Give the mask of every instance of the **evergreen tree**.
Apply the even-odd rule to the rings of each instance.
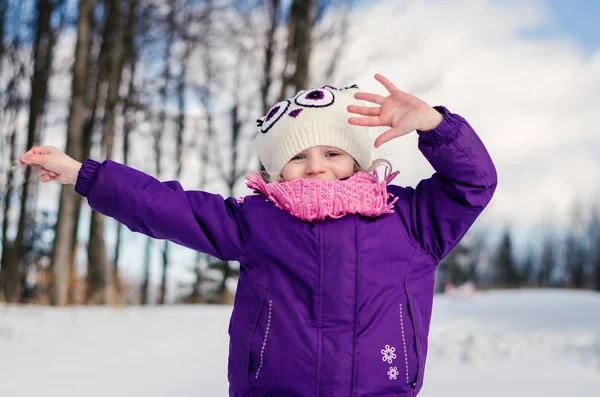
[[[502,238],[496,254],[494,258],[493,263],[496,272],[497,282],[497,286],[502,287],[507,287],[512,288],[520,286],[521,282],[521,278],[515,264],[516,264],[513,254],[512,241],[509,231],[506,230]]]

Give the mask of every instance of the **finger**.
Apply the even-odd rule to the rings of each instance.
[[[52,181],[54,179],[51,176],[47,175],[42,175],[40,178],[41,182],[45,183],[48,182]]]
[[[31,152],[28,152],[20,158],[20,162],[24,164],[33,164],[44,165],[46,161],[46,155],[44,154],[40,154],[33,152],[29,151]]]
[[[19,162],[22,164],[28,164],[24,162],[25,158],[31,154],[33,154],[32,153],[31,149],[30,149],[19,157]]]
[[[42,168],[41,169],[39,172],[41,176],[46,175],[48,175],[53,178],[57,176],[57,173],[53,171]]]
[[[376,148],[398,136],[393,129],[389,129],[378,136],[375,141],[374,145]]]
[[[49,152],[48,147],[46,146],[38,146],[30,149],[26,154],[45,154]]]
[[[30,156],[33,155],[42,155],[51,153],[55,148],[51,146],[38,146],[32,148],[26,152],[19,158],[19,162],[23,164],[27,164],[24,160],[25,158]]]
[[[49,145],[44,145],[46,146],[39,146],[32,149],[35,152],[33,153],[42,154],[47,154],[52,153],[57,151],[59,150],[54,147]]]
[[[369,127],[374,126],[381,126],[385,125],[380,121],[378,117],[352,117],[348,119],[348,122],[353,125],[361,126],[365,126]]]
[[[385,97],[375,94],[363,92],[359,92],[354,95],[355,99],[363,100],[374,103],[380,105],[384,103]]]
[[[363,106],[349,105],[347,109],[349,112],[358,114],[366,116],[379,116],[381,109],[381,107],[371,107]]]
[[[42,166],[35,164],[28,164],[30,165],[25,164],[24,167],[29,167],[32,173],[36,174],[40,174],[41,175]]]
[[[381,83],[388,91],[390,93],[391,93],[395,91],[400,91],[392,82],[382,75],[380,74],[375,74],[375,79]]]
[[[24,158],[32,154],[33,152],[33,148],[26,152],[19,158],[19,162],[22,164],[27,164],[24,162]]]

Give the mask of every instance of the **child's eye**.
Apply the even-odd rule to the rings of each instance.
[[[326,154],[326,157],[332,157],[339,156],[339,153],[335,152],[330,152]]]
[[[291,160],[300,160],[304,159],[304,155],[298,155],[294,156]]]

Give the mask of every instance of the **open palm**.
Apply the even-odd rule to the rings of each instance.
[[[386,77],[376,73],[375,78],[386,88],[389,93],[387,97],[371,93],[360,92],[355,94],[356,99],[363,100],[380,105],[375,107],[350,105],[347,111],[367,117],[352,117],[348,120],[350,124],[369,127],[386,126],[391,127],[376,138],[375,148],[394,138],[405,135],[414,130],[421,130],[425,131],[435,128],[442,121],[443,116],[422,100],[398,89]]]

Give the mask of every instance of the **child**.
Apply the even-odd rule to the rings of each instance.
[[[399,90],[381,75],[375,76],[389,91],[388,97],[358,92],[356,86],[339,89],[329,86],[300,93],[274,106],[258,123],[256,150],[273,182],[267,184],[256,174],[248,177],[248,185],[259,193],[239,201],[200,191],[184,191],[178,182],[161,182],[141,172],[108,160],[101,164],[87,158],[82,164],[51,147],[34,148],[21,157],[21,163],[42,165],[41,180],[75,184],[76,191],[87,198],[91,207],[136,231],[160,239],[166,239],[222,259],[240,262],[240,274],[230,326],[229,368],[230,396],[324,396],[415,396],[422,387],[433,298],[435,270],[440,260],[455,246],[489,202],[496,187],[496,170],[482,142],[464,119],[442,107],[433,108],[417,98]],[[388,185],[394,174],[380,182],[371,170],[370,144],[366,126],[387,126],[391,128],[376,139],[375,146],[417,129],[420,149],[437,172],[414,188]],[[366,108],[358,98],[379,105]],[[365,117],[349,117],[348,111]]]

